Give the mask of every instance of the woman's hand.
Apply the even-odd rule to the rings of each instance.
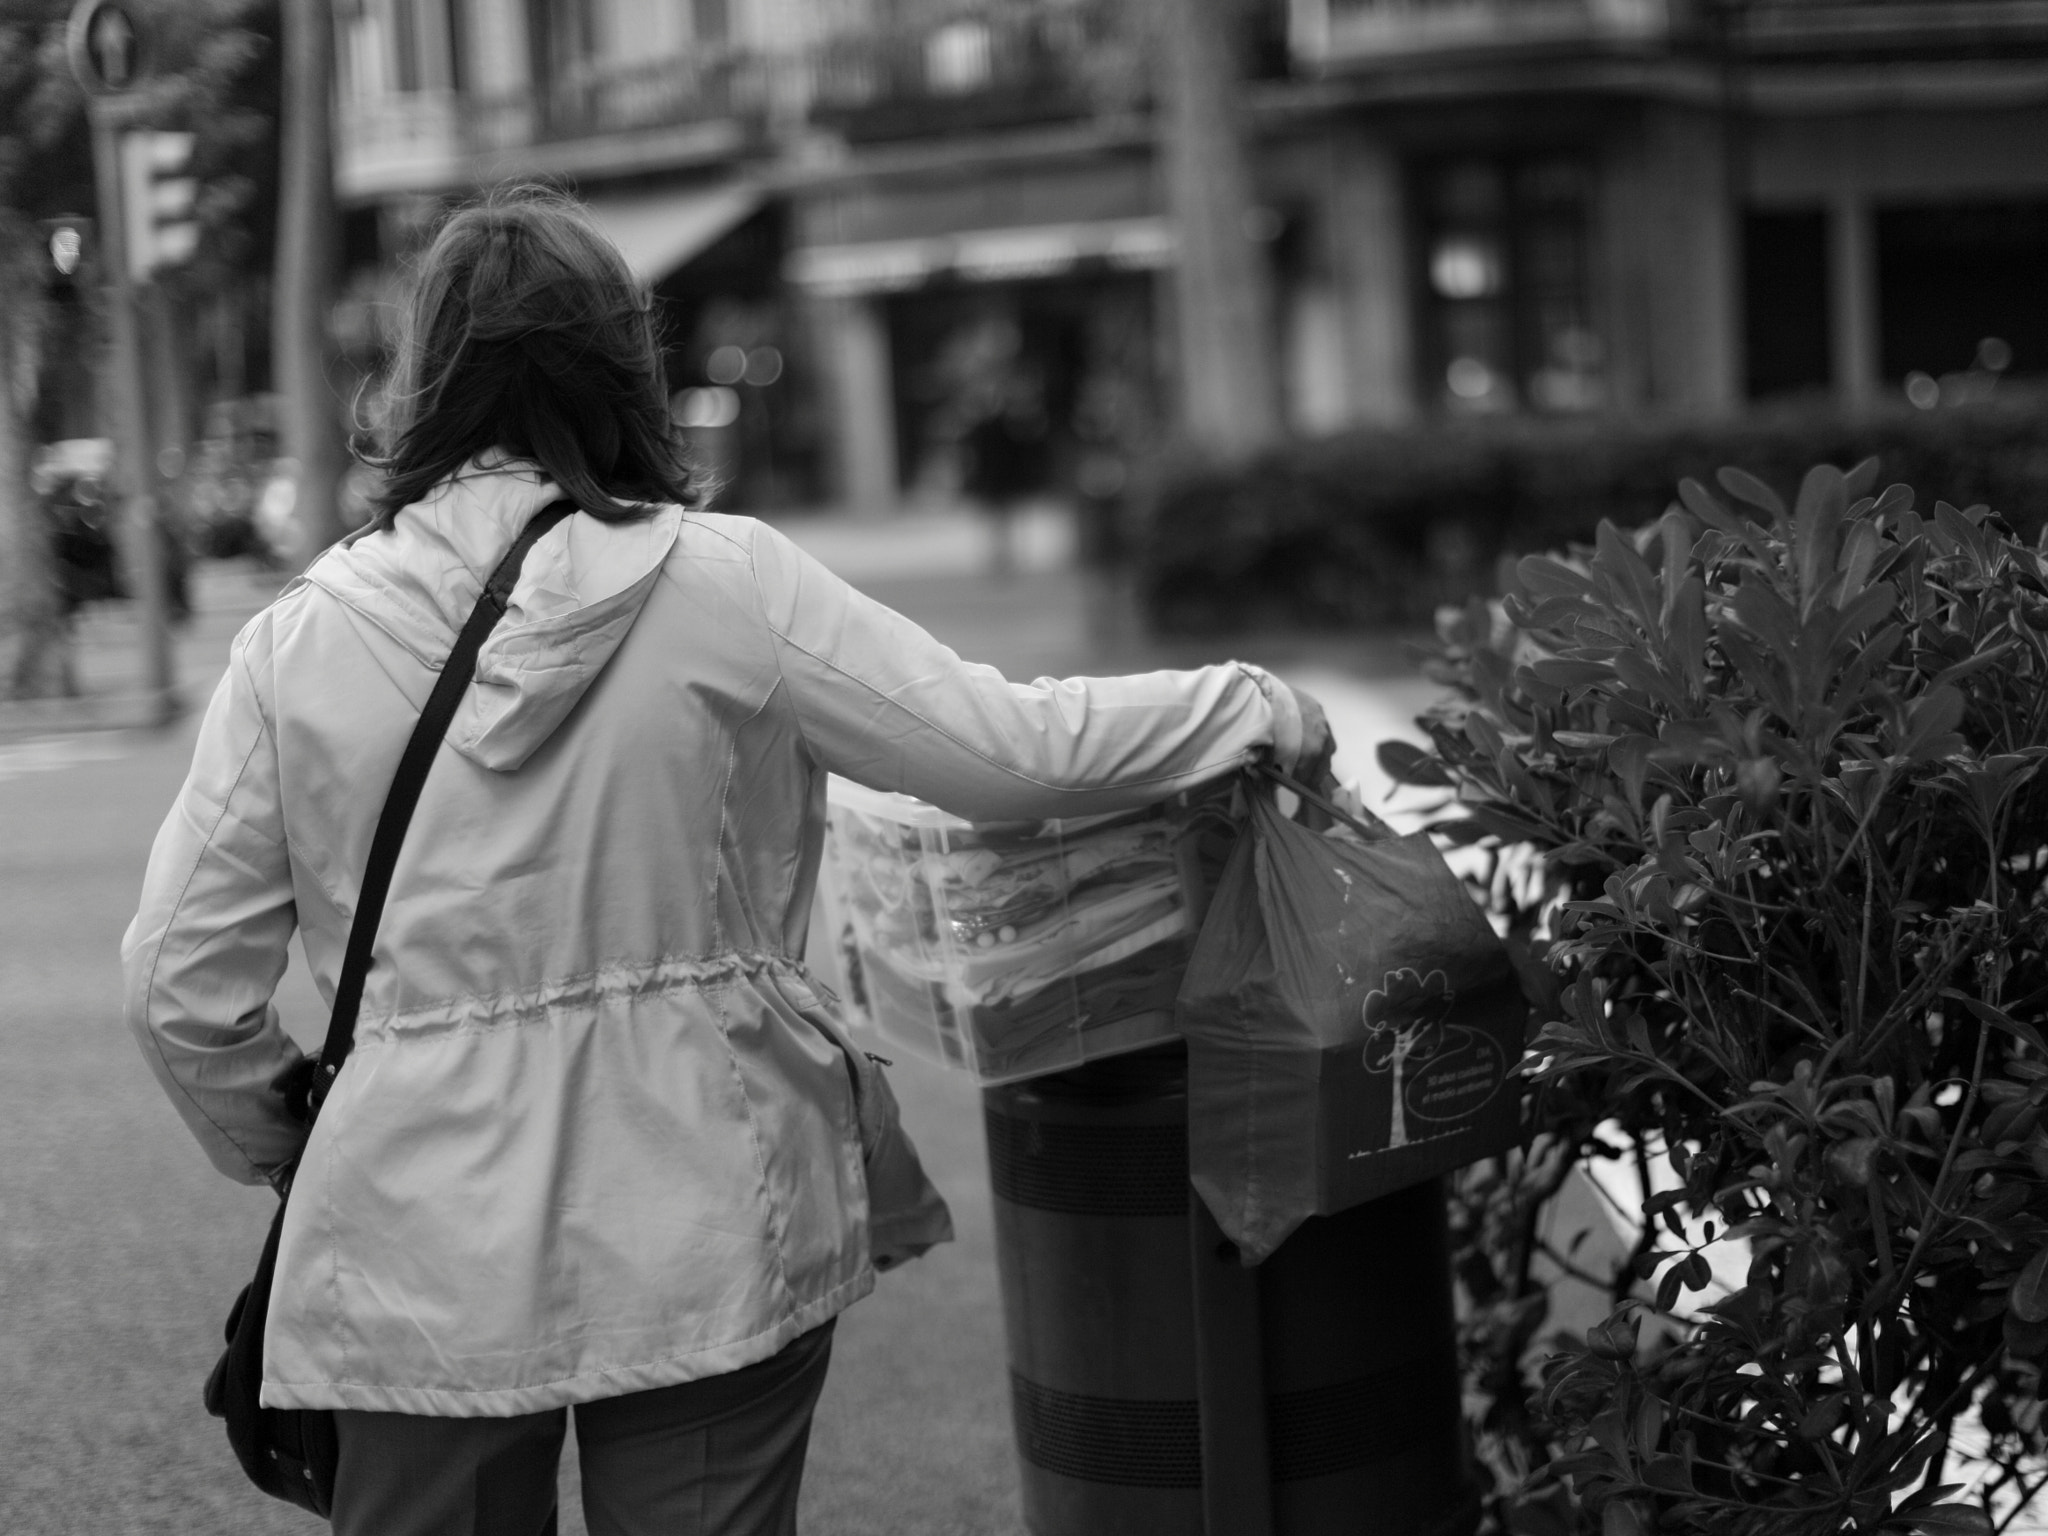
[[[1300,755],[1291,768],[1292,775],[1311,788],[1323,793],[1335,787],[1332,765],[1335,744],[1323,707],[1313,696],[1300,689],[1290,689],[1302,721],[1302,745]]]

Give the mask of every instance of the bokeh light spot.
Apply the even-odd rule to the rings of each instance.
[[[711,353],[706,365],[706,376],[713,385],[728,386],[739,382],[745,374],[747,366],[747,354],[744,348],[731,344],[719,346]]]

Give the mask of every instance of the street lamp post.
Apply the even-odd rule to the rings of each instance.
[[[121,0],[79,0],[70,17],[67,40],[71,66],[87,96],[106,279],[110,286],[111,355],[109,373],[116,476],[123,497],[122,550],[138,609],[149,717],[153,724],[168,723],[178,711],[168,619],[167,572],[149,450],[133,256],[146,231],[131,228],[135,211],[124,194],[123,135],[141,125],[137,88],[147,77],[151,62],[146,34]]]

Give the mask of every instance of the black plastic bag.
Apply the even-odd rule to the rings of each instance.
[[[1518,1074],[1528,1012],[1504,945],[1425,833],[1399,837],[1349,818],[1325,833],[1283,816],[1269,787],[1252,792],[1250,812],[1204,919],[1178,998],[1177,1025],[1188,1041],[1191,1175],[1196,1188],[1248,1264],[1267,1257],[1310,1215],[1328,1215],[1506,1149],[1519,1133]]]

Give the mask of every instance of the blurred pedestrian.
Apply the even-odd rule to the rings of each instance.
[[[591,1532],[788,1533],[835,1317],[874,1284],[858,1104],[843,1027],[802,964],[830,771],[982,820],[1086,814],[1148,803],[1268,752],[1292,766],[1328,745],[1319,709],[1259,670],[1237,664],[1135,677],[1015,684],[961,659],[749,518],[693,512],[644,293],[580,208],[553,195],[521,191],[457,211],[425,254],[411,306],[377,522],[321,558],[243,631],[201,730],[190,775],[157,840],[125,950],[129,1021],[159,1079],[218,1168],[245,1182],[292,1178],[267,1327],[262,1396],[269,1407],[334,1410],[340,1448],[332,1522],[346,1536],[553,1531],[558,1452],[573,1408]],[[318,985],[331,997],[383,793],[454,635],[507,546],[559,497],[580,509],[535,543],[419,799],[377,938],[352,1054],[308,1134],[287,1093],[304,1062],[270,1003],[295,927]]]
[[[1076,507],[1076,555],[1090,595],[1088,614],[1091,635],[1098,645],[1116,649],[1128,641],[1134,605],[1128,579],[1132,555],[1130,527],[1139,412],[1129,379],[1104,367],[1090,374],[1079,393],[1072,427],[1076,450],[1073,479]]]
[[[1021,370],[1005,377],[989,407],[968,428],[961,442],[967,457],[963,488],[991,517],[993,537],[993,568],[999,576],[1011,576],[1019,563],[1016,528],[1018,511],[1028,498],[1046,489],[1050,466],[1050,430],[1038,382]]]
[[[31,489],[42,504],[61,581],[60,609],[67,627],[86,603],[127,598],[116,535],[118,510],[111,502],[106,488],[112,461],[112,443],[106,439],[72,439],[41,448],[31,473]]]

